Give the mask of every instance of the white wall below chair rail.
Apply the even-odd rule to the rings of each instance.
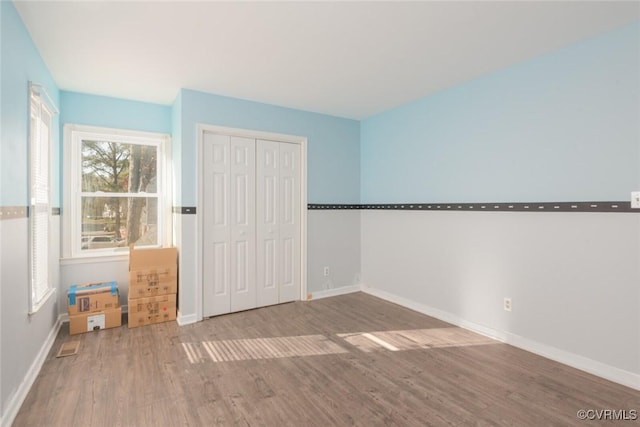
[[[367,292],[569,365],[640,390],[640,286],[640,268],[640,216],[600,213],[566,213],[550,214],[494,212],[469,214],[461,212],[362,211],[362,281]],[[503,308],[503,297],[512,298],[513,310],[507,313]]]
[[[15,392],[10,398],[0,418],[0,427],[10,427],[19,411],[31,388],[36,380],[45,361],[54,343],[63,322],[63,317],[61,314],[56,322],[50,331],[33,361],[29,367],[23,379]]]
[[[2,255],[0,269],[0,280],[2,297],[0,311],[1,322],[3,326],[0,336],[2,355],[0,368],[2,380],[0,384],[0,409],[1,426],[10,425],[38,373],[57,331],[58,306],[56,302],[55,293],[43,304],[37,312],[29,315],[29,264],[28,247],[29,221],[27,217],[2,220],[1,228],[0,251]],[[59,285],[59,271],[57,262],[52,261],[59,258],[60,215],[51,216],[50,274],[53,287],[57,289]]]
[[[345,287],[349,287],[360,284],[360,210],[309,210],[307,226],[308,230],[307,251],[308,256],[307,273],[307,292],[314,294],[314,299],[323,292],[325,293]],[[328,273],[325,277],[325,267],[328,267]]]

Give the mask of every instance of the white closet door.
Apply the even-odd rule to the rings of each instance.
[[[256,140],[256,177],[257,205],[256,209],[257,259],[257,300],[258,306],[265,306],[279,303],[280,258],[279,223],[279,149],[280,143],[272,141]]]
[[[204,302],[203,316],[211,316],[256,307],[255,288],[255,198],[255,157],[254,140],[209,133],[205,133],[203,148],[203,207],[203,298]]]
[[[203,313],[205,317],[297,300],[300,296],[301,278],[301,152],[298,144],[237,137],[205,132],[203,142],[203,257],[202,261],[203,281]]]
[[[245,138],[231,137],[231,181],[230,202],[231,250],[231,269],[230,276],[231,308],[233,312],[257,307],[255,280],[256,276],[255,265],[255,245],[256,239],[255,214],[255,140]]]
[[[300,296],[300,264],[301,249],[300,198],[300,148],[299,144],[280,143],[279,194],[279,245],[280,250],[279,271],[279,303],[297,300]]]
[[[204,137],[203,152],[203,191],[204,197],[203,226],[203,297],[204,301],[203,316],[210,316],[230,312],[230,274],[229,270],[230,262],[230,231],[228,214],[229,208],[229,200],[230,148],[229,137],[206,133]]]

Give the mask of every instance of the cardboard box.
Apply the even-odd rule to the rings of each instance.
[[[129,265],[129,299],[140,298],[177,293],[177,248],[143,249],[135,249],[131,246]]]
[[[176,318],[176,294],[170,294],[155,297],[128,299],[128,324],[129,328],[175,320]]]
[[[121,307],[116,307],[118,308],[95,312],[78,314],[69,316],[69,333],[72,335],[103,329],[118,327],[122,325],[122,318]]]
[[[111,282],[76,284],[70,287],[67,292],[68,298],[68,314],[73,315],[83,313],[97,312],[115,308],[119,306],[119,295],[116,281]]]

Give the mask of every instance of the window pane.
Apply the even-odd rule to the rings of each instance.
[[[158,245],[158,201],[156,197],[82,197],[82,203],[81,212],[82,216],[81,245],[82,250],[90,250],[126,247],[132,243],[138,246]]]
[[[135,193],[142,192],[155,193],[157,189],[157,166],[158,150],[156,146],[133,144],[125,144],[117,142],[82,140],[82,192],[94,192],[101,191],[106,192]]]

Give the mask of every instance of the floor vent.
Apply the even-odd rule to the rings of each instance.
[[[56,356],[57,358],[69,356],[77,354],[79,349],[80,341],[69,341],[71,342],[64,343],[60,348]]]

